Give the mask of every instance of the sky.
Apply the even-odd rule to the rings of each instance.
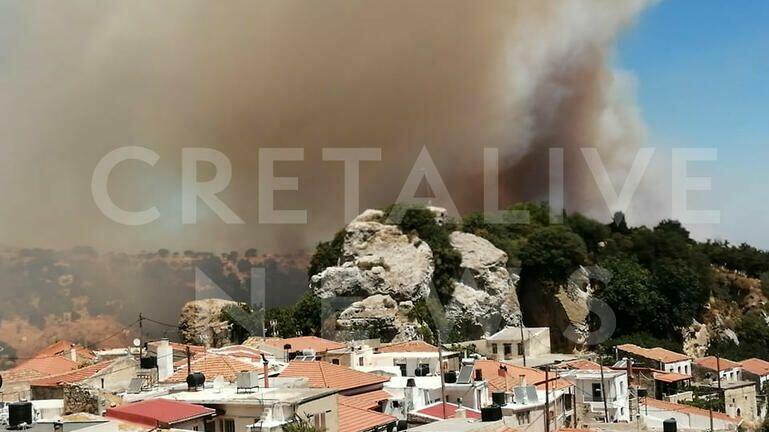
[[[769,172],[766,168],[769,163],[769,20],[769,2],[761,0],[745,0],[734,2],[715,0],[665,0],[645,12],[637,24],[621,39],[615,61],[617,66],[633,74],[637,82],[637,96],[650,136],[650,144],[661,151],[674,147],[708,147],[718,149],[718,161],[691,167],[700,175],[712,176],[714,190],[691,204],[721,210],[721,224],[712,227],[712,236],[769,248],[769,232],[763,223],[769,211]]]

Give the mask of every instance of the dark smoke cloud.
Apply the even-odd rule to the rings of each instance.
[[[502,201],[545,198],[548,147],[566,147],[567,205],[570,209],[592,211],[606,219],[606,208],[576,148],[597,146],[610,171],[622,182],[627,165],[644,141],[644,128],[632,98],[632,80],[608,67],[613,43],[650,0],[483,0],[392,0],[282,0],[129,2],[20,0],[4,3],[0,23],[0,139],[3,155],[0,165],[0,238],[11,244],[57,247],[88,243],[102,249],[172,248],[293,250],[324,238],[343,224],[342,164],[321,161],[321,147],[382,147],[383,161],[364,165],[361,189],[361,207],[386,206],[397,196],[423,144],[428,147],[461,212],[481,208],[482,148],[498,147],[503,161]],[[221,197],[247,224],[229,227],[201,206],[199,225],[181,225],[180,160],[182,147],[215,147],[233,160],[233,182]],[[257,212],[257,149],[261,147],[304,147],[306,162],[278,164],[277,176],[299,176],[300,192],[279,192],[278,207],[309,209],[309,226],[259,226]],[[136,144],[156,150],[162,158],[154,168],[135,161],[123,164],[114,173],[110,185],[115,199],[123,207],[141,209],[155,204],[163,214],[160,220],[142,227],[122,227],[103,216],[91,199],[90,178],[97,161],[113,148]]]

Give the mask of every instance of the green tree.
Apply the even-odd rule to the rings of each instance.
[[[524,271],[551,281],[562,282],[580,265],[585,264],[587,259],[587,250],[583,239],[565,227],[557,224],[539,229],[529,236],[527,243],[520,252]]]
[[[312,276],[317,274],[329,267],[336,266],[339,262],[341,256],[345,234],[345,230],[337,232],[332,241],[328,242],[320,242],[317,246],[315,252],[311,258],[308,270],[308,275]]]
[[[617,333],[622,334],[627,334],[659,329],[658,325],[667,321],[660,314],[660,306],[664,301],[658,293],[651,289],[651,273],[639,264],[631,259],[618,257],[610,257],[599,264],[608,271],[610,279],[607,284],[600,284],[596,292],[596,296],[607,303],[612,309],[617,317]]]

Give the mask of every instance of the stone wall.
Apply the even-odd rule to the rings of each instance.
[[[83,412],[97,415],[101,415],[110,404],[105,395],[96,389],[86,385],[76,384],[71,385],[66,385],[63,387],[64,401],[64,414],[69,414]]]

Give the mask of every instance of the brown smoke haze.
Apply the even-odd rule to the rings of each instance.
[[[0,241],[11,245],[55,247],[89,244],[105,251],[168,248],[295,250],[327,237],[344,224],[342,163],[321,161],[322,147],[381,147],[383,160],[362,165],[361,207],[385,206],[395,201],[423,145],[427,147],[461,212],[482,209],[483,147],[500,148],[502,205],[521,199],[546,199],[548,148],[566,148],[566,205],[569,210],[582,210],[608,221],[608,211],[577,148],[596,146],[619,189],[637,149],[645,144],[645,130],[633,98],[633,80],[609,66],[613,45],[650,0],[418,0],[358,0],[130,1],[17,1],[5,2],[0,17],[0,144],[3,153],[0,163]],[[227,225],[201,203],[198,225],[181,225],[181,148],[215,147],[233,160],[233,180],[221,197],[247,224]],[[279,209],[308,209],[309,225],[259,225],[257,209],[257,152],[260,147],[304,147],[306,161],[277,163],[276,176],[299,176],[299,192],[277,192],[276,202]],[[162,216],[158,221],[139,227],[120,226],[102,214],[92,200],[90,184],[95,164],[112,149],[129,145],[145,146],[162,156],[154,168],[138,161],[121,163],[110,178],[110,189],[117,204],[132,211],[157,206]]]

